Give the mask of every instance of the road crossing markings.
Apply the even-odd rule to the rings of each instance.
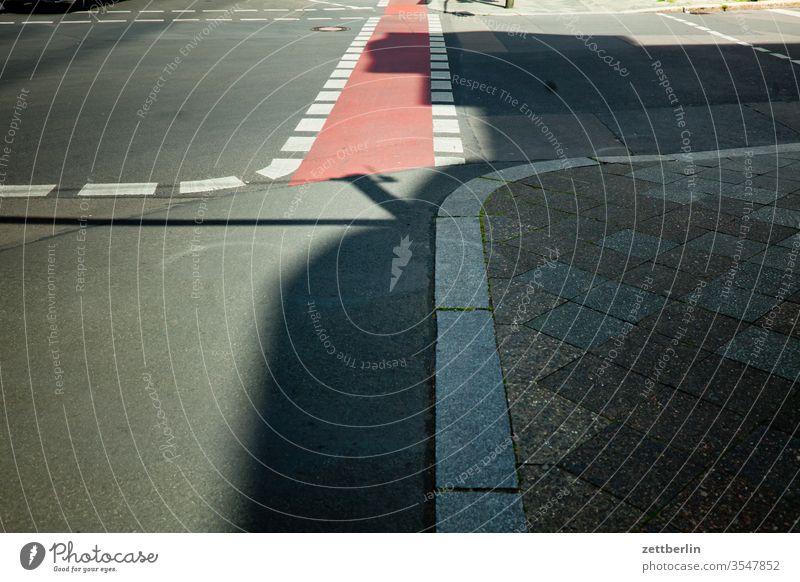
[[[429,41],[431,46],[430,65],[432,115],[433,119],[433,136],[434,162],[435,166],[463,164],[465,159],[454,154],[463,153],[463,144],[460,134],[460,127],[455,107],[449,104],[454,102],[446,47],[440,17],[436,14],[428,14]]]

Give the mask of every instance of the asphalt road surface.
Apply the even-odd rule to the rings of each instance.
[[[0,17],[0,132],[6,138],[0,187],[0,527],[9,531],[422,531],[433,528],[433,408],[434,397],[433,220],[438,205],[455,186],[495,165],[587,155],[668,153],[797,142],[800,15],[771,12],[701,15],[552,16],[507,18],[441,14],[457,124],[442,122],[429,102],[427,35],[436,31],[422,5],[366,0],[124,1],[88,12],[61,13],[6,6]],[[381,44],[372,62],[354,65],[351,79],[366,79],[358,100],[320,95],[366,36]],[[325,130],[308,144],[310,108],[336,99]],[[430,120],[450,137],[437,143]],[[290,171],[261,174],[289,160]],[[342,26],[339,32],[314,32],[318,26]],[[232,177],[232,183],[191,184]],[[139,185],[115,191],[109,184]]]

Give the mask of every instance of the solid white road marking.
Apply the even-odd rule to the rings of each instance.
[[[154,194],[158,185],[157,183],[91,183],[86,185],[78,192],[78,196],[148,196]]]

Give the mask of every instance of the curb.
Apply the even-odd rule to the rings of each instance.
[[[464,183],[449,194],[439,208],[435,226],[435,306],[437,323],[435,421],[435,481],[436,531],[440,533],[475,532],[526,532],[527,528],[516,470],[516,460],[490,299],[480,223],[480,212],[486,199],[506,183],[559,170],[613,163],[639,163],[673,161],[687,158],[686,154],[585,157],[530,163],[492,172]],[[800,142],[780,145],[692,152],[691,160],[699,160],[800,151]]]

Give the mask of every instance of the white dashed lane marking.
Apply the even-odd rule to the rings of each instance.
[[[751,47],[755,51],[761,52],[782,60],[789,60],[796,65],[800,65],[800,59],[792,60],[790,56],[778,52],[774,52],[767,48],[756,46],[750,43],[734,37],[711,29],[698,24],[669,14],[659,13],[659,16],[696,28],[714,36],[730,41],[741,46]],[[783,10],[774,9],[770,11],[800,17],[800,13]]]
[[[232,176],[217,178],[204,180],[190,181],[181,181],[179,190],[181,194],[199,193],[226,189],[237,188],[246,185],[239,178]]]
[[[0,185],[0,198],[15,198],[38,197],[46,197],[57,185],[52,184],[50,185]]]
[[[158,187],[158,183],[111,183],[107,184],[94,183],[90,184],[86,184],[80,191],[77,196],[146,196],[153,195]]]

